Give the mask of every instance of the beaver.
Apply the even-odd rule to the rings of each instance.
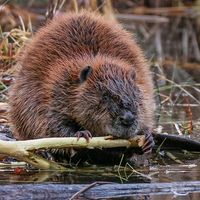
[[[150,152],[154,143],[153,141],[152,132],[154,121],[153,113],[154,109],[153,86],[151,74],[142,51],[130,33],[123,29],[119,23],[115,22],[110,22],[98,14],[85,11],[78,13],[69,13],[56,17],[44,27],[37,32],[31,41],[22,52],[19,61],[22,67],[10,91],[10,117],[14,134],[19,139],[28,139],[50,137],[73,136],[89,138],[93,136],[98,136],[111,135],[118,138],[124,138],[128,139],[138,134],[145,134],[146,141],[143,147],[144,152]]]

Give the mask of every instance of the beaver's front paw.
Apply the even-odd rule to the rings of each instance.
[[[155,145],[154,140],[152,134],[149,130],[146,130],[145,133],[145,141],[143,146],[142,147],[143,152],[146,154],[151,153],[154,146]]]
[[[80,137],[84,137],[86,139],[87,143],[91,137],[92,139],[92,134],[87,130],[83,130],[81,131],[77,131],[75,134],[75,135],[77,138],[78,141]]]

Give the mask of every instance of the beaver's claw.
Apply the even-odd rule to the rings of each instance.
[[[150,153],[151,153],[154,146],[155,145],[154,140],[152,134],[148,129],[146,132],[145,130],[145,141],[143,147],[142,145],[142,149],[145,154]]]
[[[78,141],[80,138],[80,137],[84,137],[88,143],[90,137],[91,138],[92,138],[92,134],[87,130],[82,130],[84,131],[77,131],[75,134],[75,135],[77,138]]]

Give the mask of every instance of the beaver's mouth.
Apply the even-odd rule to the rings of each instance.
[[[140,126],[138,123],[136,127],[134,126],[128,128],[120,126],[111,127],[107,127],[107,132],[108,134],[113,136],[113,138],[118,139],[129,139],[134,137],[140,133]]]

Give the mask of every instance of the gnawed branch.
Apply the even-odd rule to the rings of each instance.
[[[67,170],[64,167],[52,161],[49,161],[31,152],[39,149],[43,149],[76,148],[87,148],[91,149],[98,148],[106,148],[125,147],[129,148],[130,147],[141,147],[144,143],[144,136],[137,136],[129,140],[119,139],[113,139],[109,136],[105,137],[95,137],[91,138],[88,143],[84,138],[77,139],[76,137],[68,137],[50,138],[46,138],[30,140],[20,141],[6,141],[0,140],[0,154],[3,154],[14,157],[21,161],[24,161],[33,166],[39,169],[46,169]]]

